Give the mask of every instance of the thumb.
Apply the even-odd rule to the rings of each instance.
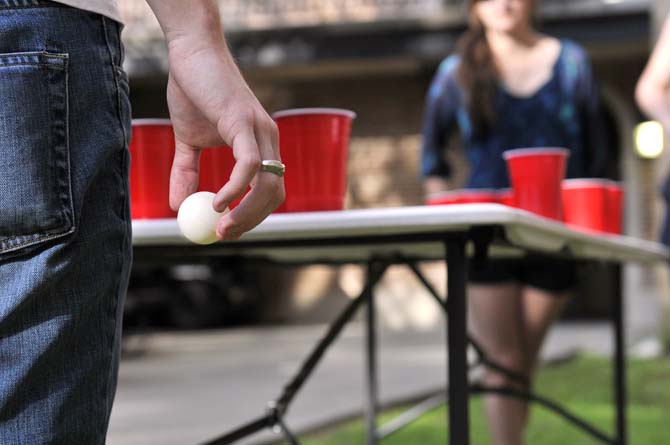
[[[170,176],[170,180],[169,203],[172,210],[177,211],[184,200],[191,194],[197,191],[199,176],[199,172],[200,148],[194,147],[180,141],[176,139],[175,149],[175,153]]]

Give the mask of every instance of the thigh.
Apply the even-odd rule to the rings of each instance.
[[[522,334],[522,312],[520,290],[520,285],[513,283],[506,284],[488,285],[474,284],[468,285],[468,296],[472,329],[477,340],[489,356],[493,358],[502,365],[523,373],[525,366],[524,340]]]
[[[522,292],[523,319],[522,323],[523,329],[523,334],[527,344],[526,346],[530,363],[534,366],[538,355],[547,332],[551,325],[558,317],[568,302],[568,293],[563,293],[559,294],[552,292],[548,292],[537,288],[526,286]]]
[[[114,391],[118,361],[121,306],[127,283],[131,256],[128,196],[128,144],[130,122],[127,81],[121,69],[120,26],[97,15],[52,3],[33,0],[0,1],[0,89],[3,99],[0,108],[0,246],[0,443],[27,444],[52,443],[103,443]]]
[[[539,255],[529,255],[524,262],[522,280],[525,285],[522,292],[523,320],[522,324],[531,366],[535,363],[547,332],[552,323],[556,320],[567,303],[569,294],[576,285],[577,279],[576,264],[574,260],[560,259]]]

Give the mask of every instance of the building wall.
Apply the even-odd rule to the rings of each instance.
[[[274,103],[283,107],[330,106],[354,109],[359,114],[354,125],[350,150],[347,208],[358,208],[421,204],[422,192],[418,174],[419,169],[420,133],[425,95],[435,67],[429,66],[400,74],[379,72],[362,76],[327,78],[312,81],[286,82],[280,86],[283,103]],[[579,295],[568,309],[567,316],[574,318],[602,318],[609,312],[610,300],[604,289],[617,290],[619,269],[593,264],[583,267],[579,274],[590,279],[584,280]],[[596,53],[594,68],[604,90],[621,98],[628,115],[635,118],[636,114],[632,100],[634,84],[646,60],[645,54],[639,52],[618,58]],[[616,134],[612,139],[617,144],[611,148],[613,160],[613,177],[624,178],[624,158],[622,150],[630,150],[629,141],[621,141],[628,136]],[[653,202],[643,202],[639,212],[632,217],[647,229],[640,231],[653,239],[658,223],[646,209],[654,206]],[[456,142],[449,153],[459,177],[456,183],[461,183],[467,175],[467,168]],[[417,282],[414,286],[402,270],[392,270],[386,281],[400,280],[412,289],[407,298],[423,293]],[[619,113],[605,100],[618,128]],[[331,285],[335,295],[341,295],[341,289],[334,278]],[[428,267],[436,277],[440,276],[439,265]],[[386,320],[394,320],[403,317],[398,313],[389,313]],[[656,200],[656,195],[647,188],[647,199]],[[400,295],[395,295],[395,300],[402,301]],[[644,168],[635,170],[644,175]],[[350,271],[343,271],[346,280]],[[309,272],[303,272],[303,277],[309,277]],[[639,163],[636,158],[632,156],[632,162]],[[319,301],[312,296],[309,301]],[[329,298],[324,294],[323,303]],[[629,227],[635,233],[636,227]],[[265,83],[259,79],[258,85]],[[650,215],[645,223],[645,215]]]
[[[337,107],[351,109],[359,113],[352,130],[348,169],[349,184],[346,202],[346,208],[361,208],[420,204],[422,200],[421,184],[418,177],[421,121],[423,114],[424,98],[436,64],[423,65],[406,61],[390,61],[361,68],[361,63],[284,68],[247,70],[245,74],[254,90],[269,111],[297,107]],[[634,200],[629,208],[627,219],[628,233],[653,239],[657,231],[659,222],[657,196],[654,191],[657,175],[629,153],[621,152],[631,149],[629,129],[638,117],[632,100],[634,84],[646,61],[646,49],[626,48],[614,51],[610,48],[591,48],[596,74],[603,88],[617,98],[620,110],[608,103],[616,119],[626,119],[626,132],[619,135],[619,146],[611,148],[616,155],[619,172],[629,182]],[[267,311],[266,319],[270,321],[320,321],[328,319],[337,308],[346,303],[351,283],[361,279],[361,270],[354,267],[331,271],[320,268],[303,268],[280,272],[272,271],[273,281],[278,282],[277,274],[281,275],[284,290]],[[382,320],[393,325],[393,320],[406,320],[410,300],[423,293],[418,283],[413,283],[402,270],[392,268],[381,289],[393,295],[394,304],[387,308]],[[588,297],[575,299],[569,313],[572,317],[601,316],[607,312],[609,300],[602,291],[604,281],[608,286],[616,271],[595,268],[584,272],[591,276],[597,273],[599,277],[581,291]],[[164,79],[154,78],[133,83],[132,99],[135,117],[167,116],[164,97]],[[461,182],[467,175],[467,167],[456,145],[450,154]],[[635,273],[627,288],[627,293],[634,293],[642,278],[647,280],[645,287],[659,288],[648,284],[650,274],[643,271]],[[645,313],[640,315],[638,323],[643,323],[654,310],[656,297],[647,300]],[[444,281],[441,266],[430,265],[428,271],[438,284]],[[435,310],[429,304],[409,311],[416,314]],[[439,322],[435,317],[418,316],[411,320]]]

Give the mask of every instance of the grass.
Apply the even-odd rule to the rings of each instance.
[[[536,386],[536,392],[559,402],[603,431],[612,432],[614,427],[614,410],[612,404],[612,377],[609,359],[584,356],[540,371]],[[630,360],[628,366],[628,392],[629,440],[634,445],[670,444],[670,357],[648,361]],[[597,440],[578,430],[570,424],[541,407],[533,406],[526,439],[529,445],[597,444]],[[441,407],[425,415],[404,429],[382,441],[382,445],[424,445],[446,443],[447,432],[445,427],[446,407]],[[301,442],[307,445],[355,445],[364,443],[364,426],[362,420],[356,420],[303,438]],[[490,443],[482,408],[481,398],[476,397],[471,400],[470,408],[472,445],[484,445]],[[389,419],[403,409],[399,408],[383,413],[380,419]]]

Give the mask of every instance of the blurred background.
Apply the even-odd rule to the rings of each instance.
[[[126,340],[117,399],[110,432],[110,444],[184,443],[205,437],[258,415],[310,349],[322,327],[361,289],[364,271],[358,266],[316,266],[286,267],[240,259],[204,259],[196,264],[162,264],[136,258],[125,313]],[[269,112],[298,107],[337,107],[356,111],[349,152],[346,208],[419,205],[424,202],[419,176],[420,134],[425,95],[439,62],[454,51],[457,38],[465,28],[465,11],[461,0],[219,0],[223,21],[230,47],[253,90]],[[634,89],[670,5],[667,0],[542,0],[539,9],[540,29],[555,36],[573,39],[588,49],[601,88],[611,140],[609,177],[625,183],[625,235],[657,241],[663,212],[660,188],[670,166],[668,149],[651,159],[638,154],[633,131],[645,119],[634,104]],[[670,338],[670,277],[664,265],[624,265],[583,264],[580,268],[580,286],[558,327],[579,326],[565,331],[566,349],[590,345],[600,352],[609,352],[609,331],[601,329],[608,317],[612,294],[619,291],[625,300],[628,344],[639,355],[662,355]],[[392,268],[378,287],[378,322],[386,333],[414,332],[410,340],[399,340],[394,354],[385,356],[399,366],[414,360],[416,367],[397,377],[381,376],[385,388],[405,387],[406,392],[393,395],[397,400],[443,384],[443,349],[443,317],[408,270]],[[131,98],[134,118],[168,117],[165,93],[168,66],[167,51],[158,24],[144,1],[119,0],[126,25],[123,35],[126,50],[125,67],[131,79]],[[307,403],[296,408],[299,424],[306,428],[352,412],[358,400],[342,388],[361,394],[359,388],[338,380],[362,360],[359,334],[351,334],[334,354],[338,364],[324,370],[320,380],[332,385],[331,391],[307,388]],[[424,272],[444,292],[446,275],[441,264],[424,264]],[[459,177],[466,178],[466,166],[458,149],[449,151]],[[337,412],[322,411],[324,398],[335,404],[346,397]],[[659,440],[639,443],[667,443],[668,435]],[[363,368],[357,368],[353,374],[360,381]],[[597,379],[584,388],[602,386]],[[549,350],[557,346],[550,337]]]
[[[229,44],[253,90],[269,112],[296,107],[339,107],[357,111],[349,154],[347,208],[358,208],[422,204],[423,198],[418,173],[421,122],[426,90],[439,62],[452,51],[464,26],[465,11],[460,0],[221,0],[220,7]],[[275,270],[273,266],[236,261],[173,267],[137,264],[129,292],[126,327],[158,325],[175,328],[196,328],[251,323],[296,323],[324,321],[341,304],[361,277],[358,269],[309,267]],[[667,149],[658,160],[638,156],[633,136],[635,126],[644,119],[634,104],[633,92],[665,13],[670,9],[668,0],[543,0],[538,11],[541,29],[554,36],[571,38],[587,48],[602,90],[612,144],[609,177],[625,182],[625,233],[654,241],[658,236],[662,210],[659,187],[669,168]],[[609,291],[612,287],[626,296],[630,338],[637,339],[658,334],[666,323],[670,284],[663,267],[628,265],[623,271],[591,264],[580,272],[590,280],[582,280],[582,288],[564,317],[568,319],[600,319],[607,315]],[[145,2],[120,0],[125,21],[126,68],[132,81],[131,96],[134,118],[168,117],[164,91],[167,79],[167,51],[158,25]],[[425,313],[420,308],[393,313],[392,308],[381,307],[383,323],[401,325],[439,322],[439,318]],[[394,271],[386,281],[392,299],[413,298],[401,271]],[[465,178],[467,165],[459,161],[459,150],[451,150],[459,176]],[[271,281],[272,296],[262,285]]]

